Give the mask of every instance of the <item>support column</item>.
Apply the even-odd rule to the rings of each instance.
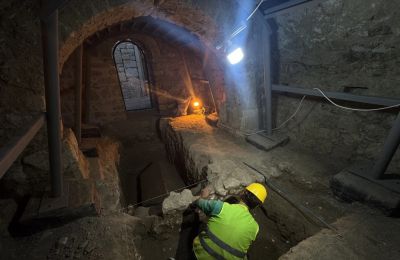
[[[46,101],[47,119],[48,142],[49,150],[49,157],[51,180],[51,195],[55,197],[61,196],[63,192],[62,173],[61,140],[61,118],[60,97],[59,74],[58,35],[58,11],[57,10],[41,21],[43,55],[44,68],[45,90]]]
[[[79,145],[81,142],[81,134],[82,112],[82,68],[83,50],[83,46],[81,45],[76,49],[75,58],[76,59],[75,66],[75,127],[74,127],[76,138]]]
[[[263,63],[264,67],[263,84],[265,100],[265,121],[264,125],[267,135],[272,135],[272,88],[271,67],[270,38],[271,31],[268,25],[265,25],[262,31],[262,38],[264,43],[263,46]]]
[[[382,179],[383,176],[387,168],[390,163],[392,158],[396,152],[397,149],[400,143],[400,111],[399,113],[394,123],[394,124],[387,137],[380,157],[373,167],[371,177],[375,179]]]

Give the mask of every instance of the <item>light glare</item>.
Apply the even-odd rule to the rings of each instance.
[[[228,54],[227,58],[232,65],[235,64],[239,63],[243,58],[244,56],[244,54],[241,48],[240,48],[235,49],[235,50]]]

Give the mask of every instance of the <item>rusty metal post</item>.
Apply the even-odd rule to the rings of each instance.
[[[44,68],[45,90],[46,101],[47,119],[48,142],[49,150],[49,157],[51,185],[52,196],[59,197],[63,193],[62,172],[61,141],[61,118],[60,97],[58,47],[58,11],[56,10],[46,18],[42,18],[41,23],[42,36],[43,58]]]
[[[77,49],[75,55],[76,60],[75,69],[75,127],[74,127],[76,138],[79,145],[81,142],[81,136],[82,114],[82,63],[83,47],[81,44]]]

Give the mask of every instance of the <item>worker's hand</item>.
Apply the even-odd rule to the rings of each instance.
[[[204,199],[208,198],[210,194],[210,189],[207,187],[206,187],[202,189],[201,192],[200,197]]]

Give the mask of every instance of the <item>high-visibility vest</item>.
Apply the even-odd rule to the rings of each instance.
[[[248,249],[252,243],[256,238],[259,228],[258,224],[248,210],[246,206],[239,204],[234,204],[224,203],[221,212],[216,216],[212,216],[207,223],[207,230],[200,233],[195,239],[193,245],[194,252],[198,260],[209,259],[244,259]]]

